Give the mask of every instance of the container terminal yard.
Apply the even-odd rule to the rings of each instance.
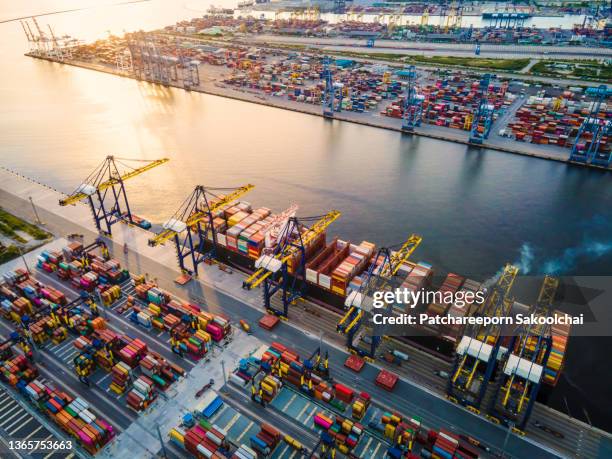
[[[480,289],[480,281],[449,273],[441,286],[430,285],[433,266],[409,260],[424,240],[415,234],[394,250],[377,249],[374,244],[325,240],[326,229],[341,215],[335,210],[314,218],[296,218],[294,206],[277,215],[242,200],[254,185],[219,191],[198,186],[171,218],[156,232],[128,206],[128,179],[166,163],[164,158],[112,176],[106,171],[119,169],[111,156],[69,197],[18,174],[2,170],[2,207],[30,221],[40,217],[58,239],[3,266],[2,291],[3,385],[20,403],[20,412],[30,409],[58,430],[59,438],[71,438],[78,445],[73,454],[104,457],[151,456],[163,450],[169,457],[253,457],[294,457],[298,455],[369,457],[492,457],[503,454],[513,457],[607,457],[612,446],[611,435],[543,406],[535,400],[540,386],[555,385],[563,366],[563,353],[571,343],[569,327],[543,331],[546,344],[534,343],[528,333],[511,344],[492,330],[483,330],[470,337],[461,330],[429,330],[429,334],[457,348],[449,359],[424,345],[377,338],[360,319],[360,307],[341,308],[351,290],[367,295],[381,280],[409,288]],[[546,278],[538,297],[518,303],[509,295],[518,269],[509,264],[491,290],[484,308],[517,307],[554,315],[555,278]],[[482,339],[508,350],[499,364],[464,346],[466,341]],[[261,235],[267,229],[279,241],[269,256]],[[283,237],[282,222],[294,225],[300,241]],[[445,314],[444,305],[419,305],[430,315]],[[541,370],[522,373],[514,362],[523,359]],[[36,203],[37,216],[23,205],[29,195]],[[283,265],[277,271],[266,257]],[[488,374],[489,364],[498,367],[494,375]],[[256,259],[268,268],[255,269]],[[2,429],[11,424],[0,419]]]
[[[518,64],[514,73],[503,72],[513,68],[502,66],[487,73],[473,69],[440,68],[435,61],[402,62],[404,47],[384,45],[378,51],[372,38],[365,45],[350,39],[311,39],[303,36],[259,35],[262,30],[276,31],[268,22],[214,15],[167,27],[161,31],[132,33],[87,44],[57,38],[42,30],[35,19],[21,22],[30,46],[29,56],[83,67],[192,91],[198,91],[351,122],[482,147],[602,169],[610,169],[612,151],[609,142],[612,90],[603,83],[610,80],[609,66],[599,63],[593,69],[584,64],[531,60],[532,51],[525,51],[528,58],[507,61]],[[612,52],[609,47],[594,48],[577,46],[566,48],[552,47],[553,52],[575,58],[578,51],[608,61]],[[224,30],[243,31],[222,40],[213,38]],[[499,54],[499,45],[479,45],[475,53],[480,53],[484,46],[492,46],[491,52]],[[310,20],[296,19],[293,26],[297,31],[301,20],[308,31]],[[556,78],[536,76],[534,69]],[[458,49],[441,47],[440,52],[454,52]],[[371,50],[370,54],[359,53],[359,49]],[[557,84],[564,75],[577,79],[567,78]],[[463,46],[437,44],[429,46]]]
[[[175,154],[153,160],[110,155],[86,176],[69,175],[72,194],[56,190],[53,174],[42,177],[7,167],[0,167],[0,255],[12,259],[0,265],[0,448],[2,457],[153,458],[483,458],[612,457],[612,434],[594,426],[583,406],[586,423],[570,415],[547,406],[564,376],[568,353],[575,344],[572,324],[524,326],[508,337],[500,326],[414,325],[401,337],[370,326],[374,294],[394,290],[483,295],[484,301],[466,304],[420,301],[413,311],[431,318],[505,316],[520,313],[545,318],[565,316],[559,297],[566,285],[550,270],[528,294],[521,288],[530,266],[510,260],[485,278],[429,263],[419,252],[432,243],[407,220],[399,222],[405,235],[393,244],[375,244],[378,234],[350,240],[334,229],[344,215],[331,204],[305,216],[300,203],[287,200],[277,212],[249,196],[265,180],[255,174],[245,182],[221,188],[196,183],[160,222],[133,204],[137,181],[174,166]],[[612,115],[609,84],[610,30],[604,5],[584,7],[506,6],[472,3],[396,5],[338,1],[241,3],[237,10],[211,7],[206,15],[155,30],[127,33],[87,44],[58,33],[35,16],[17,19],[28,41],[27,59],[37,65],[67,64],[158,85],[221,96],[324,117],[329,125],[347,122],[396,131],[400,137],[423,136],[493,150],[567,163],[568,171],[606,175],[612,161],[609,139]],[[398,303],[387,311],[398,317],[410,309]]]

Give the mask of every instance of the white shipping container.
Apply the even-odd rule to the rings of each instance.
[[[207,438],[212,442],[216,444],[217,446],[221,446],[222,442],[221,439],[214,434],[210,431],[206,431],[206,438]]]
[[[198,444],[197,447],[198,452],[199,452],[207,458],[210,459],[213,455],[213,453],[204,446],[202,444]]]
[[[313,283],[318,283],[318,272],[312,269],[308,268],[306,270],[306,280]]]
[[[318,278],[318,284],[322,287],[327,289],[331,289],[331,278],[330,276],[319,273]]]

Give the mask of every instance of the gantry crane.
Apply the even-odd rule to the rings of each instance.
[[[94,170],[76,190],[67,197],[58,201],[61,206],[75,204],[83,199],[87,199],[93,215],[96,226],[99,232],[110,235],[112,225],[121,220],[134,224],[133,218],[127,197],[124,182],[170,160],[166,158],[155,160],[138,160],[117,158],[111,155],[106,157],[104,161]],[[137,161],[146,165],[135,168],[128,165],[122,161]],[[120,174],[117,164],[121,165],[128,171]]]
[[[196,60],[191,60],[187,55],[186,57],[181,48],[178,38],[177,37],[175,45],[178,62],[181,66],[182,72],[183,85],[184,89],[189,90],[193,87],[197,87],[200,83],[199,70],[199,66],[200,62]]]
[[[470,128],[469,143],[482,144],[485,139],[487,139],[491,129],[493,119],[494,107],[488,100],[488,92],[492,76],[489,74],[484,74],[479,84],[478,95],[479,99],[478,106],[474,115],[473,116]]]
[[[450,400],[463,404],[473,411],[478,411],[488,384],[496,365],[498,353],[502,343],[501,325],[475,325],[463,336],[457,347],[457,355],[453,370],[449,376],[447,395]],[[507,317],[513,302],[508,296],[518,272],[518,268],[508,263],[487,298],[475,313],[476,316],[487,317]]]
[[[254,265],[258,270],[243,282],[243,288],[250,290],[263,283],[264,289],[264,304],[267,311],[287,320],[289,305],[304,294],[306,286],[305,277],[306,249],[332,223],[342,214],[338,210],[333,210],[322,216],[301,218],[295,217],[289,218],[280,235],[276,246],[271,254],[265,254],[259,257]],[[282,310],[278,309],[272,305],[271,299],[278,290],[282,290]],[[314,222],[308,228],[303,224],[309,222]]]
[[[347,336],[347,347],[349,351],[367,359],[374,359],[377,347],[382,340],[382,336],[370,335],[370,349],[366,351],[358,347],[354,342],[359,342],[356,335],[362,328],[366,315],[371,312],[373,303],[372,295],[377,291],[382,291],[397,273],[402,264],[406,262],[423,240],[420,236],[412,234],[396,252],[389,248],[383,248],[379,249],[368,269],[359,290],[349,292],[345,301],[346,313],[337,325],[337,331]]]
[[[325,84],[322,102],[324,117],[333,118],[335,112],[341,111],[342,101],[342,89],[343,85],[340,83],[334,83],[333,78],[333,72],[330,67],[331,63],[330,57],[323,57],[323,66],[322,77]]]
[[[522,326],[511,338],[508,349],[499,366],[503,369],[495,397],[491,400],[490,415],[521,433],[527,424],[543,379],[545,367],[552,348],[551,326],[530,324]],[[558,279],[550,276],[546,276],[541,287],[533,313],[539,316],[549,316],[559,283]]]
[[[411,65],[407,70],[407,83],[403,106],[402,127],[402,132],[407,133],[414,133],[414,128],[420,126],[422,121],[422,108],[424,97],[417,93],[416,84],[417,75],[415,66]]]
[[[39,47],[39,51],[42,56],[43,53],[47,54],[49,50],[48,49],[48,38],[44,33],[39,25],[37,19],[36,21],[36,17],[31,18],[37,30],[39,35],[38,38]]]
[[[62,61],[66,58],[65,57],[62,48],[54,33],[50,24],[47,24],[50,33],[51,39],[53,45],[51,50],[54,56],[55,57]]]
[[[163,224],[163,231],[148,240],[149,246],[156,246],[164,243],[170,239],[174,239],[179,265],[183,273],[198,276],[198,265],[208,258],[214,257],[217,244],[217,235],[214,221],[216,214],[229,204],[253,189],[254,185],[249,184],[244,186],[235,188],[214,188],[198,185],[171,218]],[[205,252],[205,242],[208,233],[213,246],[209,252]],[[191,268],[187,267],[185,260],[191,258]]]
[[[612,152],[608,146],[602,144],[602,140],[605,138],[609,139],[612,123],[609,119],[599,117],[599,112],[603,103],[610,95],[606,85],[601,85],[596,88],[588,88],[587,93],[595,97],[590,113],[583,121],[574,140],[570,156],[570,161],[582,163],[590,163],[608,168],[612,161]]]
[[[24,20],[20,20],[20,23],[28,41],[29,47],[29,52],[38,51],[38,39],[33,35],[30,27],[28,23],[23,21]]]

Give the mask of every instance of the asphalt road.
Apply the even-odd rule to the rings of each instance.
[[[376,40],[373,48],[365,48],[366,40],[343,38],[318,38],[270,35],[250,35],[248,41],[267,44],[283,43],[315,46],[319,49],[364,52],[364,48],[371,53],[382,52],[411,55],[446,55],[474,57],[475,44],[464,44],[386,40]],[[575,46],[569,47],[541,45],[489,44],[481,44],[481,53],[479,57],[499,57],[516,58],[521,57],[544,58],[581,59],[590,58],[603,58],[612,56],[612,49]]]

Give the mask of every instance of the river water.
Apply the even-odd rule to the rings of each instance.
[[[334,207],[344,213],[330,232],[352,241],[368,240],[381,244],[400,244],[411,231],[423,235],[424,240],[413,258],[431,263],[440,271],[452,271],[483,280],[490,277],[507,262],[517,262],[524,273],[612,275],[612,191],[609,173],[581,169],[554,162],[477,149],[427,138],[405,138],[395,132],[338,122],[222,98],[170,89],[90,71],[23,57],[27,44],[19,22],[0,23],[0,153],[2,165],[21,171],[69,193],[108,154],[130,158],[151,159],[168,156],[172,161],[130,181],[128,186],[133,212],[158,223],[170,217],[195,184],[224,187],[253,183],[256,187],[247,200],[279,211],[298,202],[301,215],[318,215]],[[111,6],[109,1],[44,0],[16,2],[0,0],[0,21],[16,17],[92,5],[96,8],[38,18],[42,28],[51,23],[57,35],[67,34],[89,40],[126,30],[149,29],[205,13],[207,1],[176,2],[169,0]],[[610,375],[603,365],[601,378],[591,378],[591,370],[606,362],[610,339],[571,339],[565,375],[549,402],[565,412],[565,396],[572,416],[584,418],[584,407],[593,422],[609,430],[612,407],[606,393]]]

